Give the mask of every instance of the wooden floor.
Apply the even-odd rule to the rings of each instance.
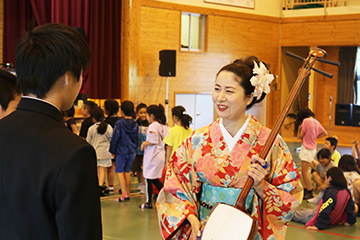
[[[132,182],[133,181],[130,201],[124,202],[115,202],[114,199],[118,197],[118,193],[101,198],[103,225],[103,240],[157,240],[161,239],[157,218],[156,209],[140,209],[139,205],[145,202],[145,196],[136,190],[137,184],[136,178],[132,177]],[[286,240],[327,240],[360,239],[360,222],[355,226],[350,227],[342,226],[338,226],[329,228],[324,231],[308,231],[304,229],[304,225],[299,223],[291,222],[286,235]],[[301,144],[297,143],[287,143],[292,153],[295,162],[300,168],[300,163],[296,149]],[[351,149],[348,147],[338,147],[338,151],[342,154],[351,154]],[[309,207],[315,207],[303,201],[302,206]],[[356,220],[360,221],[359,216]],[[114,189],[118,189],[117,185]]]

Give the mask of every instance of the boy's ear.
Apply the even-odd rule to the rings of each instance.
[[[65,87],[67,85],[69,85],[69,81],[70,81],[68,72],[67,72],[62,76]]]

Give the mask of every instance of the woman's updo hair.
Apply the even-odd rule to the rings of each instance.
[[[185,129],[187,129],[189,128],[191,123],[192,123],[192,117],[186,113],[186,111],[184,107],[182,106],[176,106],[172,108],[172,116],[176,116],[180,121],[182,125]]]
[[[253,92],[254,94],[255,87],[251,84],[250,80],[254,75],[253,71],[254,67],[254,60],[260,66],[260,62],[256,56],[251,56],[243,59],[238,59],[233,62],[233,63],[226,65],[220,69],[216,76],[218,76],[220,72],[225,71],[231,72],[236,75],[239,79],[239,83],[242,88],[243,88],[245,92],[245,96],[249,97]],[[256,97],[254,97],[252,102],[246,107],[246,109],[250,109],[255,103],[259,103],[260,102],[265,98],[266,94],[264,91],[258,101]],[[266,67],[267,68],[266,64],[263,61],[263,63]]]
[[[165,125],[166,123],[165,109],[164,108],[161,104],[157,105],[150,105],[147,109],[147,113],[148,115],[153,114],[155,118],[155,120],[159,122],[161,124]]]

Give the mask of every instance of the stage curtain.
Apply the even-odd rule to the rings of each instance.
[[[4,20],[3,43],[3,63],[11,63],[15,64],[15,49],[18,42],[24,35],[27,31],[33,28],[36,24],[33,12],[31,5],[29,1],[17,0],[4,0]]]
[[[84,83],[80,93],[86,94],[93,98],[121,98],[120,93],[120,58],[121,36],[121,1],[117,0],[11,0],[4,0],[4,21],[3,62],[8,62],[15,63],[15,48],[19,40],[27,31],[38,25],[44,24],[48,22],[62,23],[71,26],[83,29],[85,30],[85,36],[92,52],[93,57],[89,68],[84,74]]]
[[[99,1],[91,1],[90,12],[90,46],[93,56],[90,66],[89,77],[89,81],[91,82],[89,90],[89,96],[95,98],[121,98],[120,93],[120,84],[121,80],[120,71],[121,28],[121,1],[115,0]]]
[[[43,25],[43,24],[51,22],[51,1],[47,0],[30,0],[31,5],[33,12],[33,14],[36,20],[37,25]]]
[[[357,51],[357,47],[340,47],[339,54],[339,61],[341,64],[339,68],[338,74],[337,93],[337,103],[354,103],[354,99],[355,93],[354,89],[355,73],[355,68]]]

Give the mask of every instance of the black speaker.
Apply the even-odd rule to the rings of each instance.
[[[165,77],[175,77],[176,75],[176,50],[161,50],[159,53],[160,64],[159,69],[159,75]]]
[[[352,126],[360,127],[360,105],[353,105],[352,120]]]
[[[335,121],[335,125],[350,126],[352,126],[352,115],[353,111],[352,106],[354,106],[350,103],[346,104],[336,104]]]

